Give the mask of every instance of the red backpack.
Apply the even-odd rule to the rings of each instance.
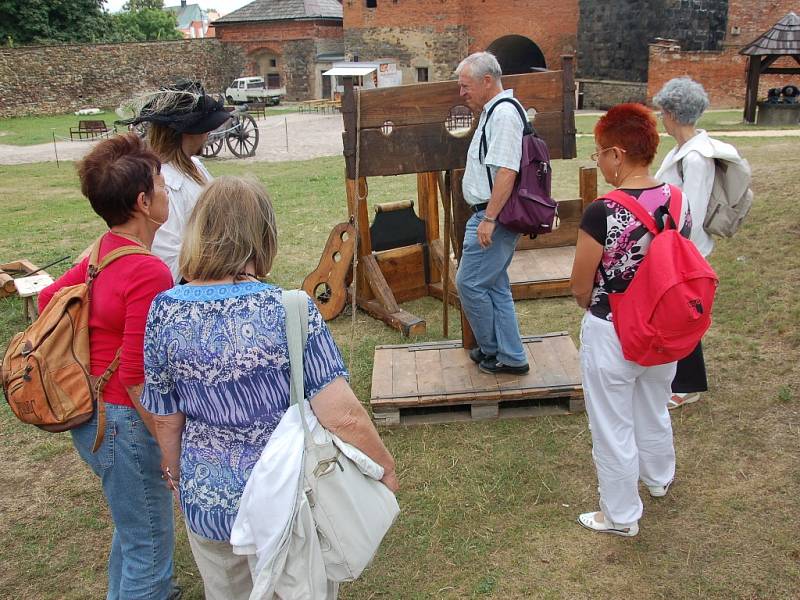
[[[654,236],[648,251],[625,292],[608,294],[614,324],[625,358],[643,366],[652,366],[680,360],[691,353],[710,326],[712,306],[718,282],[716,273],[690,240],[681,236],[677,228],[681,216],[682,195],[680,189],[670,185],[669,217],[664,216],[664,227],[660,232],[654,219],[635,198],[617,189],[605,196],[630,211]]]

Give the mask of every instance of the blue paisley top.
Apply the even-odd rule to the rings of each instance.
[[[280,288],[260,283],[245,283],[199,286],[178,286],[157,296],[151,305],[146,328],[144,354],[146,380],[141,402],[148,411],[162,416],[181,411],[187,418],[182,440],[180,487],[182,509],[189,528],[197,534],[212,540],[227,541],[247,479],[272,433],[289,405],[289,364],[284,312]],[[310,299],[308,340],[304,354],[304,380],[306,397],[311,398],[338,376],[347,376],[340,354],[324,321]]]

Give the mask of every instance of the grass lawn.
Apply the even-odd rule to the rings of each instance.
[[[16,117],[0,119],[0,144],[18,145],[23,146],[52,142],[53,129],[57,138],[69,138],[70,127],[78,127],[78,120],[104,120],[109,127],[120,118],[113,109],[104,109],[104,112],[94,115],[78,116],[72,113],[59,115],[43,116]],[[296,107],[280,106],[274,107],[268,107],[265,112],[270,116],[296,112]],[[122,127],[117,127],[122,131]]]
[[[342,599],[492,598],[505,599],[707,598],[796,599],[800,582],[800,442],[800,299],[800,215],[795,197],[798,145],[797,140],[747,138],[734,141],[753,166],[756,203],[747,222],[735,238],[719,241],[711,260],[721,279],[714,324],[705,343],[711,392],[672,416],[678,460],[677,480],[666,499],[643,497],[645,512],[637,538],[625,539],[588,532],[574,523],[577,513],[597,508],[596,484],[586,415],[391,429],[381,433],[398,460],[402,514],[372,566],[359,581],[342,587]],[[98,484],[73,451],[68,435],[47,434],[19,424],[4,405],[0,410],[0,503],[3,507],[0,529],[4,568],[0,572],[0,598],[78,599],[103,597],[112,527]],[[80,196],[72,165],[50,163],[0,168],[0,261],[26,256],[38,265],[81,250],[104,228]],[[278,164],[219,161],[208,163],[213,174],[253,175],[268,184],[278,215],[280,250],[271,278],[279,285],[295,288],[316,265],[331,227],[346,218],[342,159],[335,157],[312,161]],[[329,323],[346,359],[353,347],[352,383],[361,400],[368,399],[374,345],[406,342],[396,331],[358,312],[353,337],[349,315]],[[576,341],[581,312],[569,298],[517,302],[523,333],[569,330]],[[202,599],[202,588],[181,524],[178,528],[176,572],[188,600]],[[577,169],[594,147],[588,137],[579,139],[579,160],[554,163],[558,197],[577,195]],[[371,201],[413,197],[413,177],[370,180]],[[405,307],[429,322],[422,341],[441,337],[441,302],[423,298]],[[0,344],[23,326],[18,299],[0,300]],[[451,311],[451,336],[458,337],[457,315]],[[657,162],[672,144],[665,139]]]

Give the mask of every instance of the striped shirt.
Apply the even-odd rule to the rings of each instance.
[[[161,416],[181,412],[187,417],[182,440],[180,486],[181,506],[189,528],[199,535],[212,540],[227,541],[247,479],[276,426],[289,406],[289,385],[290,371],[283,305],[279,288],[260,283],[244,283],[202,286],[178,286],[156,297],[149,313],[145,338],[144,356],[146,380],[141,402],[148,411]],[[309,330],[304,355],[304,381],[306,397],[311,398],[338,376],[347,376],[340,354],[318,310],[309,299]]]
[[[485,104],[468,150],[465,172],[462,183],[463,195],[468,204],[475,205],[488,202],[491,196],[491,192],[485,166],[489,165],[493,181],[499,168],[503,167],[518,172],[522,154],[522,139],[524,126],[517,110],[511,103],[504,102],[493,111],[487,128],[486,119],[487,112],[500,98],[513,98],[513,90],[504,90],[498,94]],[[488,150],[482,162],[481,159],[480,139],[485,126]]]

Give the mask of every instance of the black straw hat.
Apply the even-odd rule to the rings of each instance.
[[[202,84],[198,82],[181,79],[172,85],[163,87],[159,90],[136,98],[128,106],[136,114],[133,118],[117,121],[120,125],[134,125],[146,122],[157,124],[168,127],[182,134],[201,134],[215,130],[230,118],[230,114],[225,108],[222,102],[206,94]]]

